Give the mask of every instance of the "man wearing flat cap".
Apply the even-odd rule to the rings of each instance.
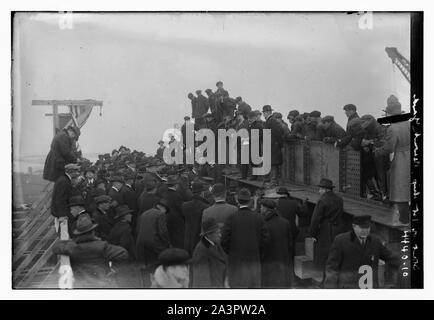
[[[333,192],[334,187],[333,183],[330,179],[322,178],[318,186],[321,196],[315,206],[312,216],[309,232],[310,237],[317,243],[315,252],[314,263],[318,270],[324,270],[326,260],[332,243],[335,237],[339,234],[346,231],[346,227],[343,215],[343,200],[340,196]]]
[[[163,251],[158,258],[158,266],[155,271],[151,276],[151,288],[189,288],[189,265],[191,262],[190,255],[185,250],[177,248],[171,248]]]
[[[333,144],[338,140],[346,135],[345,131],[340,125],[336,123],[333,116],[329,115],[326,115],[322,120],[322,130],[321,137],[323,142],[326,143]]]
[[[320,130],[322,125],[321,124],[321,112],[315,110],[315,111],[310,112],[304,127],[305,135],[304,139],[309,140],[320,140],[321,136],[321,132]]]
[[[201,226],[200,240],[194,250],[192,258],[191,287],[194,288],[224,288],[227,284],[227,256],[220,244],[221,238],[221,231],[217,222],[213,217],[203,219]]]
[[[73,186],[72,180],[80,176],[80,166],[72,163],[65,165],[63,174],[57,178],[53,188],[52,199],[51,214],[57,218],[64,217],[68,216],[69,211],[68,208],[68,201],[71,196],[80,194],[80,190]]]
[[[50,151],[47,156],[44,167],[43,174],[43,178],[46,180],[55,182],[64,172],[64,168],[66,164],[72,163],[76,163],[78,158],[75,152],[75,139],[79,134],[79,129],[71,126],[58,132],[54,137],[51,144]]]
[[[114,223],[114,217],[115,213],[113,211],[111,207],[112,198],[107,195],[102,195],[95,198],[94,200],[96,204],[96,209],[92,213],[92,218],[94,222],[98,224],[98,226],[96,230],[97,236],[104,240],[108,240],[110,232],[113,227]]]
[[[395,268],[400,267],[400,258],[387,248],[377,236],[371,234],[371,217],[368,215],[354,216],[352,226],[354,230],[338,235],[335,239],[331,247],[326,266],[326,278],[324,284],[324,288],[338,288],[357,289],[378,288],[378,269],[379,259],[381,259]]]
[[[185,228],[184,249],[191,255],[195,247],[200,239],[200,231],[201,227],[202,215],[204,210],[209,207],[207,200],[203,196],[203,192],[204,190],[203,183],[198,181],[192,183],[192,187],[193,199],[182,204],[182,213],[185,223]]]
[[[288,122],[292,125],[295,121],[295,118],[300,114],[298,110],[292,110],[288,112],[287,118]],[[292,126],[291,129],[292,131]]]
[[[337,145],[338,146],[342,148],[349,144],[352,140],[353,139],[355,134],[354,130],[357,126],[355,125],[360,119],[359,115],[358,115],[356,106],[353,104],[346,104],[343,108],[348,119],[346,129],[346,135],[342,138],[338,140]]]
[[[284,131],[282,127],[279,123],[272,115],[273,110],[270,105],[265,105],[262,110],[265,120],[264,129],[271,129],[271,170],[270,175],[271,181],[271,185],[277,185],[280,168],[283,162],[282,147],[283,141]]]
[[[374,149],[374,153],[376,157],[384,155],[389,156],[391,161],[390,166],[390,180],[389,199],[393,204],[394,209],[393,224],[398,225],[408,225],[410,221],[410,174],[411,170],[410,165],[410,121],[393,122],[387,129],[384,144]],[[401,105],[397,98],[392,95],[387,100],[386,115],[391,116],[401,114]]]
[[[108,276],[111,270],[109,262],[113,263],[112,269],[116,267],[118,263],[125,262],[128,258],[128,253],[124,248],[110,244],[96,237],[95,232],[97,225],[93,223],[89,215],[86,213],[79,216],[73,234],[76,237],[72,240],[59,240],[53,247],[53,254],[66,255],[70,257],[70,261],[74,277],[74,288],[105,288],[116,287],[115,280]]]
[[[291,286],[291,280],[293,277],[293,269],[292,254],[294,245],[289,222],[278,214],[276,210],[276,202],[272,199],[263,199],[261,202],[261,208],[260,210],[265,222],[265,227],[267,228],[270,237],[268,242],[266,243],[263,256],[261,260],[262,282],[262,287],[267,288],[287,288]]]
[[[232,288],[257,288],[261,287],[261,257],[269,240],[269,234],[262,218],[259,214],[251,210],[252,199],[250,191],[243,187],[238,193],[238,199],[239,207],[238,212],[228,217],[224,225],[222,232],[222,247],[228,255],[228,274],[229,286]]]

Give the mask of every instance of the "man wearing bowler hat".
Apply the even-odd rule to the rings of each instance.
[[[203,219],[202,224],[202,229],[199,242],[194,249],[192,261],[192,272],[191,283],[193,288],[221,288],[225,287],[227,267],[227,256],[220,244],[221,236],[220,228],[217,222],[213,217]]]
[[[222,232],[222,247],[228,255],[228,274],[229,286],[232,288],[257,288],[261,286],[261,264],[260,259],[264,252],[264,249],[269,240],[269,234],[262,218],[259,214],[251,210],[252,199],[250,191],[243,187],[238,193],[239,211],[228,217],[224,225]]]
[[[343,217],[343,199],[335,193],[333,192],[334,186],[332,181],[323,177],[318,185],[321,196],[316,204],[313,212],[308,234],[317,242],[314,259],[315,265],[319,270],[324,270],[325,263],[332,243],[335,237],[339,234],[345,231],[345,225]]]
[[[203,196],[203,183],[198,181],[192,183],[192,187],[193,199],[182,204],[182,213],[185,223],[185,228],[184,249],[191,255],[195,247],[200,239],[200,235],[202,216],[204,209],[209,207],[207,200]]]
[[[352,226],[354,230],[338,235],[335,239],[330,250],[326,266],[326,278],[324,284],[324,288],[347,288],[351,289],[378,288],[378,267],[379,259],[383,260],[387,263],[396,268],[400,266],[400,258],[387,248],[377,236],[371,234],[371,216],[366,215],[354,216]]]
[[[116,286],[109,276],[111,269],[108,262],[113,262],[113,268],[118,263],[128,260],[128,253],[124,248],[110,244],[96,237],[95,232],[97,225],[93,223],[89,215],[86,213],[79,216],[73,233],[75,237],[73,240],[62,240],[57,242],[53,247],[53,254],[64,255],[69,256],[74,276],[74,288],[104,288]]]
[[[114,201],[113,206],[116,207],[116,206],[125,204],[124,199],[122,195],[121,190],[124,184],[124,181],[122,177],[123,176],[117,175],[110,177],[110,182],[113,184],[108,192],[108,194],[112,199]]]
[[[169,209],[167,216],[167,227],[169,231],[170,241],[173,246],[179,248],[184,248],[185,227],[185,222],[184,217],[182,214],[182,210],[183,198],[178,190],[178,186],[179,180],[177,176],[169,176],[167,183],[167,191],[164,193],[163,197],[167,202]]]
[[[113,218],[115,222],[109,234],[108,241],[112,244],[120,246],[126,249],[129,254],[129,258],[131,261],[135,260],[136,255],[135,252],[135,245],[131,226],[132,216],[134,212],[125,205],[121,205],[123,206],[118,206],[115,210],[115,215]]]
[[[156,158],[159,159],[163,160],[164,150],[165,150],[164,141],[162,140],[161,139],[158,143],[159,146],[156,152]]]
[[[283,157],[281,148],[283,143],[284,130],[277,120],[271,115],[273,111],[270,105],[265,105],[262,109],[263,114],[265,119],[264,129],[271,129],[271,171],[270,176],[272,185],[277,185],[278,183],[279,168],[283,162]]]

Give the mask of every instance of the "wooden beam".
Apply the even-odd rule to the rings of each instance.
[[[72,114],[68,113],[58,113],[58,116],[69,116]],[[51,113],[46,113],[43,115],[48,116],[53,116],[53,114]]]
[[[45,105],[66,105],[64,106],[73,105],[94,106],[103,106],[103,102],[99,100],[87,99],[85,100],[32,100],[32,105],[38,106]]]

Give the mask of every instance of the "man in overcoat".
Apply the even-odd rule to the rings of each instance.
[[[378,288],[378,269],[379,259],[381,259],[395,268],[399,267],[401,262],[399,257],[387,248],[377,236],[370,234],[371,217],[367,215],[353,217],[353,230],[341,234],[336,237],[331,247],[326,266],[326,278],[324,284],[324,288],[336,289],[336,288],[359,289]]]
[[[228,255],[228,272],[229,286],[232,288],[259,288],[261,285],[261,264],[260,259],[269,240],[269,234],[262,218],[258,213],[254,212],[250,209],[252,198],[249,190],[243,187],[238,194],[239,209],[238,212],[228,217],[222,231],[222,247]]]
[[[343,199],[335,193],[333,192],[334,186],[332,181],[323,177],[318,185],[321,196],[315,206],[309,230],[310,237],[314,238],[316,243],[315,249],[315,265],[320,270],[324,270],[325,262],[326,262],[331,245],[335,237],[339,234],[346,231],[346,227],[343,215]]]
[[[185,224],[185,228],[184,249],[191,255],[195,247],[200,239],[202,216],[204,209],[208,208],[209,205],[206,199],[202,197],[203,189],[203,184],[200,182],[193,182],[192,185],[193,199],[182,204],[182,214],[184,218]]]
[[[200,241],[196,246],[192,255],[191,278],[191,286],[194,288],[221,288],[225,287],[227,272],[227,256],[220,244],[221,238],[221,231],[217,221],[213,218],[205,218],[202,222],[202,229]]]
[[[51,144],[50,151],[47,156],[44,167],[43,178],[46,180],[55,182],[59,176],[63,175],[65,165],[77,162],[77,156],[75,153],[75,148],[74,146],[75,140],[80,134],[79,128],[70,126],[66,129],[59,131],[54,137]]]
[[[167,202],[169,209],[167,215],[167,226],[169,233],[170,241],[173,247],[184,249],[185,227],[185,222],[184,217],[182,213],[182,209],[183,199],[178,190],[177,191],[178,180],[176,176],[169,176],[167,183],[168,188],[163,197]]]
[[[389,200],[394,204],[395,210],[398,214],[394,215],[393,223],[396,225],[408,225],[410,220],[410,210],[409,206],[410,196],[410,121],[402,121],[393,123],[387,128],[384,145],[378,148],[374,149],[375,156],[387,155],[391,158],[390,171],[390,181]],[[386,114],[391,116],[401,114],[401,104],[395,96],[390,96],[387,101]]]
[[[265,247],[263,256],[261,260],[262,282],[262,287],[269,288],[286,288],[290,287],[293,276],[293,269],[292,254],[294,245],[293,241],[294,237],[291,233],[290,225],[288,221],[279,215],[276,211],[276,202],[271,199],[263,199],[261,202],[261,208],[260,210],[265,222],[265,225],[271,238]]]
[[[281,151],[283,140],[284,132],[282,127],[276,119],[272,115],[273,110],[270,105],[265,105],[262,110],[265,120],[264,129],[271,129],[271,174],[270,172],[271,179],[271,183],[276,186],[278,183],[279,168],[283,162],[282,149]]]
[[[79,216],[76,226],[73,232],[76,237],[72,240],[59,240],[53,247],[53,254],[64,255],[69,256],[74,277],[74,288],[106,288],[116,286],[109,274],[111,273],[109,261],[113,262],[113,268],[118,263],[125,262],[128,258],[128,253],[124,248],[110,244],[96,237],[94,231],[97,225],[92,223],[91,217],[87,213]]]
[[[64,174],[58,177],[54,185],[53,189],[52,198],[51,213],[55,218],[68,217],[69,215],[69,211],[68,202],[71,197],[78,194],[79,190],[74,188],[71,180],[79,176],[80,174],[80,166],[76,164],[67,164],[64,168]]]
[[[159,203],[153,208],[141,214],[137,222],[137,227],[138,229],[136,243],[136,252],[138,261],[148,264],[153,264],[158,260],[158,256],[161,252],[170,247],[169,233],[168,232],[166,214],[169,209],[166,200],[161,199]]]
[[[102,195],[95,198],[95,201],[97,208],[93,211],[92,216],[93,221],[99,226],[96,228],[97,236],[104,240],[108,240],[109,236],[114,224],[114,219],[113,221],[114,214],[111,214],[111,204],[112,200],[110,196]]]
[[[215,201],[213,205],[207,208],[203,211],[202,221],[207,218],[211,218],[215,219],[221,228],[222,228],[228,217],[236,213],[239,209],[234,205],[230,204],[226,202],[226,191],[225,187],[222,183],[218,183],[213,186],[211,190],[214,200]]]

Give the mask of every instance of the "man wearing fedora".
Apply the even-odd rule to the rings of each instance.
[[[259,288],[261,285],[261,257],[264,253],[264,249],[269,240],[269,234],[262,218],[259,214],[251,210],[252,199],[250,191],[243,187],[238,193],[238,198],[239,208],[238,212],[228,217],[224,225],[222,232],[222,247],[228,255],[228,274],[229,286],[232,288]]]
[[[272,185],[278,185],[278,181],[279,169],[283,162],[282,147],[284,132],[282,127],[276,119],[272,115],[273,111],[270,105],[265,105],[262,109],[263,114],[265,119],[264,129],[271,129],[271,171],[270,176]]]
[[[352,226],[353,230],[341,234],[336,237],[331,247],[326,266],[326,278],[323,287],[332,289],[337,288],[359,289],[368,288],[378,288],[378,270],[379,258],[396,268],[400,266],[400,258],[385,246],[380,239],[371,233],[371,216],[366,215],[354,216]]]
[[[174,248],[170,248],[165,250],[159,255],[156,269],[151,275],[151,288],[189,288],[189,266],[191,263],[190,255],[184,249]]]
[[[390,159],[390,179],[389,200],[393,203],[394,213],[392,223],[396,225],[409,225],[410,217],[410,208],[409,204],[410,200],[410,121],[393,122],[387,129],[385,139],[383,146],[374,149],[374,156],[389,155]],[[401,104],[395,96],[391,95],[387,100],[387,106],[384,113],[388,116],[398,115],[402,113]]]
[[[64,172],[64,167],[69,163],[76,163],[78,158],[75,152],[75,140],[80,134],[80,129],[76,127],[71,126],[58,132],[54,137],[51,144],[50,151],[47,156],[44,167],[43,174],[43,178],[46,180],[55,182],[59,176],[61,176]]]
[[[321,196],[316,204],[313,212],[309,230],[310,237],[314,239],[317,244],[315,248],[315,253],[314,262],[316,267],[320,270],[324,270],[325,263],[332,243],[335,237],[339,234],[346,231],[345,222],[343,216],[343,199],[335,193],[333,192],[334,186],[332,181],[323,177],[318,185]]]
[[[208,208],[204,209],[202,217],[202,221],[206,219],[211,218],[215,219],[220,227],[222,228],[228,217],[236,213],[239,209],[234,205],[230,204],[226,202],[226,191],[225,187],[222,183],[218,183],[212,186],[211,192],[214,199],[214,204]]]
[[[194,250],[192,260],[193,262],[192,267],[191,286],[194,288],[221,288],[225,287],[227,272],[227,256],[220,244],[221,238],[221,231],[217,222],[214,218],[211,217],[203,219],[201,228],[200,239]]]
[[[69,256],[74,277],[74,288],[104,288],[116,286],[109,276],[110,271],[109,261],[115,265],[120,262],[125,262],[128,258],[128,252],[123,248],[118,246],[112,245],[105,241],[101,240],[95,236],[95,229],[97,225],[93,223],[89,215],[86,213],[79,216],[75,229],[73,230],[74,240],[59,240],[53,247],[53,254],[64,255]]]
[[[108,240],[109,236],[114,224],[114,220],[113,219],[114,215],[111,209],[111,205],[112,201],[111,197],[107,195],[102,195],[95,198],[96,208],[92,213],[92,218],[94,222],[98,225],[96,232],[97,232],[97,236],[104,240]]]
[[[193,199],[182,204],[182,213],[185,223],[185,228],[184,249],[191,255],[195,247],[200,239],[200,235],[202,216],[204,209],[208,208],[209,205],[206,199],[202,196],[204,190],[203,183],[198,181],[199,182],[193,182],[192,185]]]
[[[276,202],[272,199],[262,199],[260,211],[263,218],[270,237],[268,242],[266,243],[261,261],[262,281],[262,287],[269,288],[287,288],[291,286],[293,279],[293,263],[292,256],[294,244],[289,222],[278,214],[276,210]]]
[[[137,222],[137,228],[136,251],[138,261],[142,262],[146,264],[151,264],[156,262],[160,253],[164,250],[170,247],[170,242],[166,216],[169,209],[167,201],[165,199],[161,199],[155,206],[155,207],[148,210],[141,214]]]

